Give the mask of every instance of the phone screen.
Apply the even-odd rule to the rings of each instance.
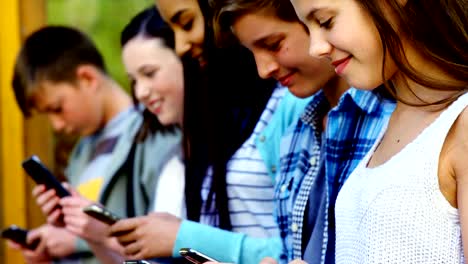
[[[144,260],[128,260],[123,263],[125,264],[151,264],[155,262],[151,262]]]

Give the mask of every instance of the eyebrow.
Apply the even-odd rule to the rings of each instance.
[[[307,21],[309,21],[313,19],[316,12],[319,12],[317,11],[321,10],[321,8],[313,8],[313,9],[309,11],[309,13],[305,16],[307,17],[305,17]]]
[[[272,34],[274,35],[269,35],[262,37],[259,39],[255,41],[254,41],[253,45],[256,46],[260,47],[264,46],[266,41],[270,39],[270,38],[281,39],[282,35],[278,34]]]
[[[172,23],[176,23],[179,22],[180,18],[183,13],[187,11],[187,9],[184,9],[180,10],[173,16],[172,17],[170,20]]]
[[[152,64],[144,64],[140,66],[137,70],[137,71],[141,73],[142,72],[146,71],[147,70],[157,70],[160,68],[156,65]]]

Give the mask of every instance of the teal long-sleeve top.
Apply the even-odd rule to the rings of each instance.
[[[192,248],[219,261],[223,262],[243,264],[246,263],[259,263],[261,259],[268,256],[280,261],[280,257],[283,252],[282,239],[278,236],[266,238],[257,238],[249,236],[245,234],[226,231],[215,227],[187,220],[183,220],[179,229],[173,250],[173,257],[179,257],[179,248]],[[304,110],[310,99],[301,99],[296,97],[287,91],[280,104],[265,129],[260,133],[255,141],[256,146],[259,151],[262,158],[268,168],[279,168],[279,153],[281,138],[289,126],[295,123]],[[269,169],[268,172],[274,183],[276,174],[276,169]]]

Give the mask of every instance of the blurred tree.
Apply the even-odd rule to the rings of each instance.
[[[121,62],[120,33],[129,20],[140,11],[149,6],[154,4],[154,0],[47,0],[47,23],[55,25],[66,25],[76,27],[90,35],[105,58],[106,64],[110,74],[129,92],[129,84]]]

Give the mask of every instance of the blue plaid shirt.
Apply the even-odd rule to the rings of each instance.
[[[311,263],[324,263],[327,250],[330,235],[330,244],[333,243],[332,252],[334,247],[334,216],[329,216],[329,212],[333,213],[333,207],[338,191],[348,176],[372,146],[382,128],[386,126],[389,118],[394,109],[394,103],[381,97],[373,92],[363,91],[351,88],[341,96],[337,106],[331,109],[322,91],[316,94],[297,123],[282,139],[280,152],[281,166],[275,188],[275,197],[277,201],[276,217],[278,222],[285,252],[281,261],[289,261],[302,257],[302,248],[308,245],[302,245],[302,235],[304,215],[309,195],[320,196],[326,195],[326,210],[317,214],[320,219],[316,219],[316,223],[323,232],[323,239],[319,245],[313,245],[313,252],[317,252],[316,256],[307,256],[306,261],[312,259]],[[323,193],[309,194],[316,177],[326,177],[327,183]],[[328,112],[327,130],[322,130],[322,120]],[[309,210],[318,210],[319,206],[311,202]],[[331,225],[329,230],[329,221]]]

